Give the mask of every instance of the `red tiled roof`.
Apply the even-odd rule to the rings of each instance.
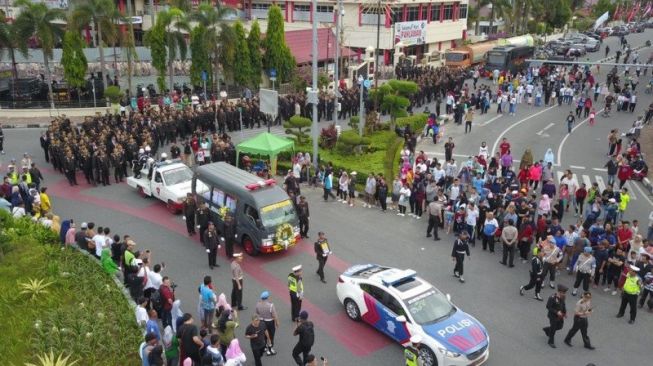
[[[286,43],[296,60],[297,64],[304,64],[312,62],[312,29],[303,30],[287,31],[285,34]],[[335,58],[336,37],[331,28],[318,28],[318,61],[322,61]],[[341,57],[353,57],[357,53],[346,47],[341,47]]]

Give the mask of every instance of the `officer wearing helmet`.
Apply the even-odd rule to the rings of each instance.
[[[160,157],[160,162],[164,162],[166,161],[168,157],[166,153],[162,153]]]
[[[146,153],[145,149],[141,148],[140,148],[138,152],[138,158],[135,162],[133,168],[135,178],[140,179],[141,177],[141,171],[145,165],[148,159],[148,155]]]
[[[421,366],[422,362],[419,358],[419,349],[421,345],[422,337],[419,335],[413,335],[410,339],[411,344],[404,349],[404,355],[406,363],[404,364],[407,366]]]

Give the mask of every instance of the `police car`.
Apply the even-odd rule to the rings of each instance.
[[[473,317],[459,309],[450,302],[450,297],[416,275],[414,270],[403,270],[372,264],[350,266],[339,278],[337,285],[337,294],[340,301],[344,306],[348,317],[356,321],[363,320],[388,336],[403,346],[409,346],[411,336],[418,335],[422,338],[419,356],[425,366],[476,366],[481,365],[488,359],[489,349],[489,337],[484,326]]]

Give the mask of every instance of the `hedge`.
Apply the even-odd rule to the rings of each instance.
[[[412,116],[402,117],[397,119],[396,124],[400,127],[404,127],[410,125],[411,131],[421,133],[426,123],[428,118],[428,114],[420,113],[421,114],[416,114]]]
[[[0,348],[4,364],[22,365],[29,362],[40,364],[39,359],[52,351],[56,355],[70,356],[69,363],[76,361],[80,365],[141,365],[137,351],[142,338],[142,332],[136,324],[133,309],[110,275],[103,271],[96,260],[75,250],[62,248],[58,235],[51,230],[33,222],[29,218],[13,219],[5,210],[0,210],[0,301],[0,310],[5,315],[0,318]]]

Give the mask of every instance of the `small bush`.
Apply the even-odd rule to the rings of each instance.
[[[337,130],[335,124],[330,124],[327,128],[323,128],[320,133],[319,140],[319,147],[326,149],[332,149],[336,146],[337,138],[338,140]]]
[[[120,89],[118,86],[113,86],[113,85],[107,87],[104,92],[105,97],[112,103],[119,103],[122,98],[123,98],[124,94]]]
[[[403,127],[410,126],[411,131],[421,133],[423,129],[426,124],[428,118],[428,114],[416,114],[416,115],[399,118],[397,120],[397,127]]]

